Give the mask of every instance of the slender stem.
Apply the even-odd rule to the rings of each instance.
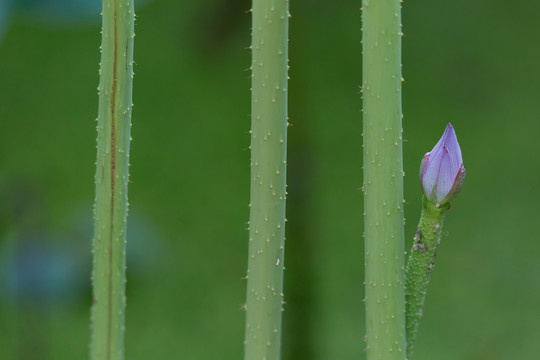
[[[283,0],[254,0],[252,11],[252,110],[251,151],[251,189],[248,275],[246,309],[245,360],[275,360],[280,358],[282,297],[283,282],[286,180],[288,45],[288,2]]]
[[[128,206],[127,194],[132,100],[134,16],[134,0],[103,0],[103,18],[100,73],[96,176],[96,195],[94,213],[95,224],[93,245],[94,263],[92,276],[93,288],[91,360],[120,360],[124,358],[123,352],[125,296],[125,264],[126,222]]]
[[[403,206],[402,122],[401,103],[401,5],[399,0],[375,1],[368,0],[363,2],[363,119],[364,194],[365,198],[365,277],[367,345],[367,359],[406,359],[404,276],[404,229]]]
[[[441,238],[441,234],[445,212],[449,209],[449,204],[438,207],[423,196],[423,207],[415,237],[414,242],[407,265],[406,274],[406,313],[407,345],[407,354],[410,359],[414,345],[418,329],[418,322],[422,315],[422,310],[428,286]]]

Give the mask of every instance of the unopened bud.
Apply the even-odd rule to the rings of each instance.
[[[465,168],[463,164],[462,156],[455,132],[450,122],[446,128],[444,134],[434,148],[423,157],[420,168],[420,180],[425,196],[432,202],[438,204],[445,204],[451,201],[457,194],[461,188],[465,177]]]

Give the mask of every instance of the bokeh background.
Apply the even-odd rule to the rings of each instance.
[[[538,359],[540,352],[540,141],[539,1],[448,1],[406,1],[403,8],[404,142],[407,249],[411,243],[420,209],[421,194],[417,174],[421,157],[434,146],[449,121],[454,125],[463,153],[468,177],[449,214],[420,329],[416,360],[483,360]],[[245,284],[249,182],[250,79],[249,72],[250,17],[248,0],[216,0],[196,1],[152,0],[138,3],[135,50],[135,71],[128,260],[126,359],[242,359]],[[88,355],[92,221],[100,28],[100,1],[0,0],[0,358],[27,360],[85,359]],[[361,62],[360,1],[291,0],[290,45],[290,110],[286,261],[283,355],[284,360],[343,360],[364,358],[363,272],[361,139]]]

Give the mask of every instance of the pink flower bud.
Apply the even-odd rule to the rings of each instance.
[[[420,168],[420,180],[424,193],[429,200],[437,204],[445,204],[452,200],[457,194],[461,188],[465,177],[465,168],[463,164],[462,156],[455,132],[450,122],[446,128],[444,134],[432,150],[423,157]]]

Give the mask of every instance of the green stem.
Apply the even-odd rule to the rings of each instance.
[[[96,176],[96,193],[94,213],[95,224],[93,244],[94,264],[92,276],[93,290],[91,360],[123,360],[125,292],[125,266],[126,222],[128,206],[127,196],[132,99],[134,18],[134,7],[133,0],[103,0],[102,18],[103,17],[100,73]]]
[[[406,271],[406,319],[407,337],[408,341],[407,346],[407,354],[410,359],[412,352],[418,329],[418,324],[422,314],[422,310],[428,286],[441,238],[441,233],[445,212],[449,209],[449,204],[437,206],[431,202],[424,196],[423,199],[423,207],[415,237],[414,242],[409,258]]]
[[[364,182],[363,186],[365,199],[365,258],[367,353],[367,359],[401,360],[406,358],[404,276],[404,229],[403,206],[402,122],[401,103],[401,5],[399,0],[364,1],[362,14],[363,22],[363,132]]]
[[[275,360],[280,358],[282,297],[283,282],[286,180],[288,45],[288,2],[283,0],[254,0],[252,11],[252,110],[251,151],[251,186],[248,278],[247,285],[245,351],[245,360]]]

